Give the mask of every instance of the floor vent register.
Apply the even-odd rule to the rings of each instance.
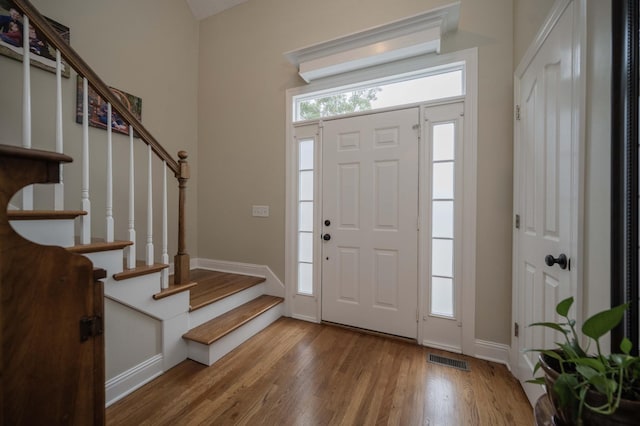
[[[450,367],[465,371],[470,371],[467,361],[461,360],[456,359],[434,354],[429,352],[428,357],[428,362],[436,364]]]

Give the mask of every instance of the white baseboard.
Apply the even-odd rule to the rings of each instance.
[[[265,278],[265,294],[281,297],[285,297],[284,285],[280,280],[267,265],[260,265],[237,262],[220,260],[198,258],[191,260],[191,267],[194,268],[208,269],[223,272],[233,273],[261,277]]]
[[[476,339],[475,342],[475,353],[472,355],[477,358],[498,363],[503,364],[511,371],[510,362],[510,353],[511,349],[509,345]]]
[[[153,357],[107,381],[105,386],[106,396],[106,408],[144,385],[163,373],[163,354],[158,354]]]
[[[462,353],[462,351],[460,347],[446,345],[424,339],[422,342],[422,346],[430,347],[433,348],[443,350],[454,353]]]
[[[315,323],[319,323],[322,322],[317,319],[317,318],[310,316],[298,314],[292,314],[292,318],[309,322]]]

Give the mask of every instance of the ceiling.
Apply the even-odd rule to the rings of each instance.
[[[204,19],[245,2],[249,0],[186,0],[191,10],[194,17],[199,20]]]

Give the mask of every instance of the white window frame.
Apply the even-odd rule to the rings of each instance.
[[[321,276],[319,263],[314,273],[314,296],[297,295],[297,148],[294,129],[313,124],[318,126],[318,141],[322,141],[321,128],[322,120],[294,121],[294,98],[307,94],[324,91],[328,93],[352,85],[360,85],[366,82],[389,79],[394,76],[425,75],[427,70],[435,72],[451,69],[464,65],[463,80],[464,95],[455,99],[463,99],[465,112],[463,158],[460,166],[464,171],[462,198],[465,206],[462,221],[463,252],[461,261],[464,266],[460,284],[464,289],[462,297],[462,353],[475,355],[475,307],[476,250],[477,126],[478,61],[477,47],[439,55],[427,55],[382,65],[369,69],[347,73],[317,81],[302,87],[291,88],[286,91],[286,200],[285,223],[285,281],[286,315],[296,318],[314,322],[321,322]],[[425,268],[420,268],[418,289],[420,325],[428,313],[426,304],[427,278],[424,272]],[[315,182],[322,182],[321,146],[319,142],[316,148],[316,169]],[[313,196],[317,203],[314,210],[321,215],[321,186],[316,184],[317,194]],[[419,103],[416,105],[434,105],[453,101],[446,99]],[[422,345],[424,337],[423,327],[418,326],[418,342]],[[422,225],[419,238],[421,242],[430,237],[424,233]],[[426,262],[424,251],[419,250],[419,263]],[[320,247],[314,246],[314,258],[318,259]],[[317,214],[314,230],[322,218]],[[407,106],[399,106],[383,110],[392,110]],[[428,220],[421,213],[421,221]],[[364,113],[378,112],[382,110],[372,110]],[[313,233],[317,241],[319,234]]]

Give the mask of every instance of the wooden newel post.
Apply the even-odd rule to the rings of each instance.
[[[185,212],[187,180],[190,176],[189,166],[186,160],[188,156],[186,151],[178,151],[179,163],[179,173],[176,177],[178,178],[179,186],[178,241],[178,252],[174,258],[174,265],[175,269],[174,274],[175,279],[174,285],[185,284],[190,283],[190,257],[186,250],[186,223]]]

